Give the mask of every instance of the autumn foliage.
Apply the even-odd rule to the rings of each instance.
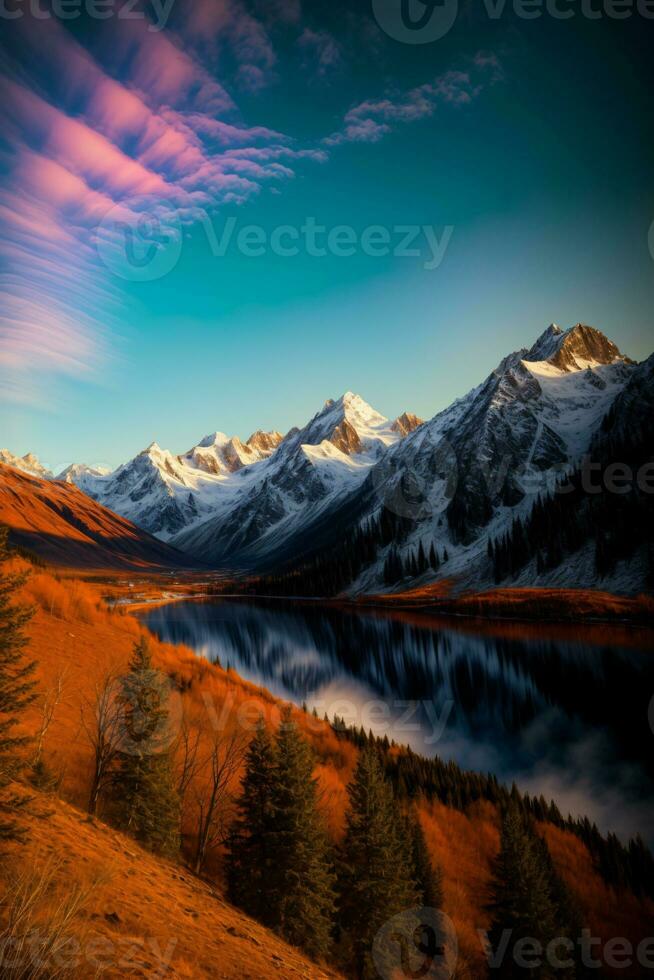
[[[26,715],[26,727],[32,734],[42,728],[45,706],[54,691],[59,691],[43,743],[43,756],[62,798],[80,809],[87,807],[93,762],[91,748],[84,734],[84,713],[90,710],[98,683],[111,671],[125,671],[136,640],[147,633],[137,620],[125,612],[107,607],[94,586],[32,568],[22,596],[37,608],[29,629],[29,653],[38,663],[39,696]],[[488,928],[487,901],[492,862],[499,848],[499,815],[492,803],[478,802],[460,813],[435,801],[418,801],[418,814],[432,858],[443,871],[444,910],[455,923],[460,947],[460,977],[482,977],[485,963],[478,931]],[[189,732],[197,745],[196,761],[206,758],[216,736],[254,730],[260,716],[271,729],[277,729],[284,707],[267,691],[199,657],[187,647],[164,644],[150,636],[153,663],[170,679],[170,715],[178,734],[176,746],[178,768],[183,766],[182,756]],[[627,936],[635,945],[645,936],[654,918],[654,904],[608,888],[595,870],[585,845],[574,835],[545,824],[538,831],[545,835],[558,871],[578,897],[589,928],[599,937]],[[330,725],[294,707],[291,715],[314,750],[319,803],[333,842],[343,840],[347,789],[359,755],[354,743],[338,737]],[[192,865],[197,849],[198,801],[206,788],[207,771],[201,764],[190,767],[183,794],[182,851]],[[224,849],[217,834],[203,870],[222,889],[224,885]],[[231,773],[225,803],[238,792],[243,767]],[[17,558],[12,562],[15,572],[29,568],[27,562]],[[639,975],[622,969],[622,976]]]

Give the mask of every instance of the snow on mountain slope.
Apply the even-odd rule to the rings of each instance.
[[[7,465],[26,473],[44,479],[53,479],[53,474],[43,466],[34,454],[28,453],[22,457],[16,456],[6,449],[0,449],[0,463]]]
[[[209,561],[228,562],[234,567],[256,568],[274,563],[276,556],[288,550],[293,539],[301,535],[306,525],[357,489],[384,452],[401,439],[401,431],[357,395],[348,392],[336,401],[328,400],[321,411],[301,430],[292,430],[269,459],[252,468],[243,481],[236,497],[219,503],[215,513],[208,521],[182,531],[172,539],[177,547],[196,555],[205,555]]]
[[[96,480],[111,474],[111,469],[103,467],[90,467],[84,464],[72,464],[55,477],[59,481],[75,485],[85,493],[89,493],[92,489]]]
[[[152,443],[149,447],[108,475],[93,477],[85,472],[81,480],[75,472],[70,478],[94,499],[164,540],[168,539],[182,527],[209,513],[211,499],[223,480],[221,472],[213,473],[189,463]]]
[[[176,456],[155,443],[108,475],[81,465],[69,467],[61,477],[77,485],[96,500],[164,540],[180,539],[181,546],[188,548],[187,539],[220,561],[251,545],[275,525],[291,534],[293,521],[301,525],[302,516],[324,500],[354,489],[383,451],[401,438],[403,429],[385,419],[358,396],[347,392],[339,401],[331,401],[302,429],[294,429],[284,437],[278,432],[255,431],[246,442],[215,431],[184,454]],[[402,426],[410,428],[416,416],[401,416]],[[199,527],[212,519],[215,527],[200,532]],[[202,542],[207,534],[214,543],[209,549]],[[219,546],[216,537],[230,543]]]
[[[265,432],[258,430],[244,443],[237,437],[230,438],[223,433],[216,432],[206,437],[195,447],[182,457],[182,461],[190,466],[204,470],[214,475],[232,473],[270,456],[284,438],[280,432]]]
[[[531,347],[508,355],[482,384],[429,421],[388,452],[371,474],[368,491],[373,490],[368,510],[373,513],[383,505],[413,522],[399,552],[405,556],[415,552],[420,542],[427,552],[433,543],[441,558],[446,551],[448,560],[439,571],[439,576],[457,576],[461,582],[478,582],[483,575],[488,537],[498,537],[517,515],[529,511],[538,495],[554,488],[557,479],[582,458],[615,398],[622,392],[636,366],[596,329],[578,324],[565,332],[552,324]],[[380,587],[381,562],[365,572],[357,587],[364,589]]]

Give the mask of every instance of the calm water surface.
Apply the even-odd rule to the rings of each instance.
[[[409,745],[420,753],[454,760],[464,768],[493,772],[506,783],[515,780],[521,789],[554,798],[564,812],[589,815],[605,831],[611,829],[625,836],[639,832],[654,846],[654,735],[648,713],[654,690],[654,648],[651,634],[627,629],[499,626],[491,629],[473,621],[452,622],[424,615],[345,611],[299,603],[216,600],[183,602],[148,610],[141,618],[164,641],[185,644],[283,698],[326,712]]]

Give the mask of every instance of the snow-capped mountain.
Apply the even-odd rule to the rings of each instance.
[[[111,469],[107,467],[91,467],[84,464],[71,464],[56,476],[56,480],[78,486],[79,489],[92,496],[92,490],[96,480],[111,474]]]
[[[22,457],[16,456],[6,449],[0,449],[0,463],[7,465],[24,472],[42,479],[53,479],[53,474],[41,464],[37,457],[33,453],[28,453]]]
[[[271,457],[246,472],[236,493],[232,498],[225,497],[218,503],[215,514],[207,521],[182,531],[171,539],[177,547],[199,556],[211,556],[209,560],[245,568],[269,567],[288,553],[301,538],[305,527],[319,515],[327,512],[361,485],[369,471],[388,449],[403,437],[399,426],[385,418],[357,395],[348,392],[336,401],[328,400],[321,411],[301,430],[291,430]]]
[[[239,473],[270,455],[283,438],[280,433],[258,431],[245,443],[236,437],[230,438],[219,431],[207,436],[195,446],[181,455],[175,455],[154,442],[134,458],[110,473],[79,464],[69,467],[59,478],[72,482],[94,499],[164,540],[169,539],[183,529],[210,516],[219,501],[230,498],[239,482]]]
[[[346,393],[339,401],[329,401],[304,428],[291,430],[285,438],[281,433],[258,430],[245,442],[220,432],[211,433],[186,452],[177,456],[155,443],[108,475],[80,465],[71,467],[61,476],[75,483],[97,501],[165,540],[179,540],[188,550],[194,547],[196,529],[208,522],[197,540],[197,548],[212,554],[211,561],[238,559],[239,550],[252,546],[259,537],[289,518],[300,527],[318,501],[336,496],[357,486],[380,455],[420,420],[407,414],[392,424],[353,393]]]
[[[564,332],[553,323],[530,349],[523,349],[506,357],[482,384],[409,435],[385,455],[362,488],[365,504],[361,509],[361,520],[385,507],[409,520],[409,530],[399,550],[406,555],[416,552],[421,542],[427,554],[433,543],[439,556],[448,555],[438,574],[453,576],[463,583],[483,581],[488,539],[500,536],[516,515],[529,511],[538,496],[554,489],[557,479],[581,460],[615,398],[623,391],[636,366],[596,329],[579,324]],[[383,555],[358,584],[363,588],[379,587]]]
[[[259,515],[259,499],[268,503],[276,498],[270,492],[243,502],[237,510],[177,538],[175,543],[208,557],[213,552],[222,562],[233,554],[248,567],[258,569],[327,556],[362,530],[372,536],[365,548],[375,553],[349,588],[353,591],[377,591],[385,587],[384,569],[391,550],[396,551],[408,572],[397,587],[442,577],[452,578],[462,585],[492,585],[487,543],[503,535],[516,517],[528,514],[539,495],[545,495],[583,458],[617,396],[623,391],[638,368],[596,329],[579,324],[564,332],[552,324],[533,345],[506,356],[482,384],[429,421],[417,426],[406,437],[385,447],[365,477],[353,490],[344,480],[339,492],[323,498],[301,525],[289,515],[267,534],[255,527],[252,546],[242,548],[244,528]],[[369,530],[385,511],[399,518],[397,537],[391,545],[378,541]],[[418,555],[420,545],[427,556],[433,547],[440,567],[413,571],[409,559]],[[272,523],[268,514],[261,516],[261,524]],[[284,471],[294,473],[290,462]]]
[[[267,458],[282,441],[283,437],[279,432],[266,433],[259,430],[244,443],[237,437],[230,438],[223,433],[216,432],[206,437],[196,446],[182,457],[182,462],[190,466],[214,475],[233,473],[262,459]]]

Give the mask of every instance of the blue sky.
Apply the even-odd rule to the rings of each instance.
[[[164,31],[147,31],[148,20],[11,21],[3,34],[0,145],[3,285],[2,442],[15,452],[33,451],[53,467],[76,461],[116,465],[154,440],[179,453],[216,428],[245,438],[256,428],[285,430],[313,416],[326,399],[354,389],[389,417],[408,409],[428,418],[482,379],[507,352],[528,345],[553,320],[565,327],[581,320],[601,329],[638,360],[653,350],[654,261],[647,244],[654,213],[650,51],[654,24],[640,20],[521,20],[509,12],[491,21],[480,7],[463,6],[451,31],[435,43],[410,46],[385,35],[370,6],[287,0],[265,5],[238,0],[195,0],[174,6]],[[230,218],[237,234],[252,225],[267,239],[280,225],[300,230],[310,218],[327,229],[345,225],[356,242],[351,255],[276,254],[246,255],[232,243],[222,257],[213,253],[207,226],[218,239]],[[379,225],[396,245],[403,226],[428,227],[448,244],[436,269],[423,233],[416,238],[419,256],[362,254],[361,234]],[[143,283],[133,274],[154,254],[163,273]],[[139,262],[131,265],[126,233]]]

